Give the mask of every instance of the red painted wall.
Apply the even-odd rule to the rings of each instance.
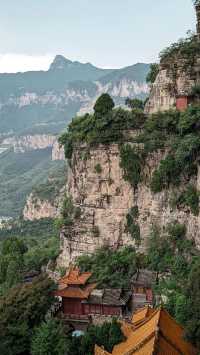
[[[66,314],[71,315],[69,314],[83,315],[83,308],[80,299],[71,299],[63,298],[63,313]]]
[[[188,105],[188,99],[185,95],[185,97],[180,97],[176,99],[176,107],[178,111],[185,111],[187,109]]]

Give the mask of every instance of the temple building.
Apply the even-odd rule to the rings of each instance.
[[[62,305],[61,310],[62,316],[65,320],[89,323],[92,322],[95,316],[111,317],[115,316],[120,317],[125,317],[127,313],[131,311],[131,292],[129,291],[124,292],[122,289],[111,289],[107,288],[101,289],[97,289],[95,283],[91,283],[90,280],[92,273],[88,272],[81,273],[79,268],[69,270],[71,271],[58,281],[58,290],[54,292],[54,295],[62,300]]]
[[[143,269],[139,269],[133,276],[131,280],[132,290],[132,310],[136,310],[143,307],[147,305],[149,305],[153,306],[154,300],[153,292],[152,287],[153,289],[153,284],[155,284],[157,279],[157,273],[149,270]]]
[[[84,315],[84,308],[82,304],[82,301],[86,300],[89,296],[92,291],[96,286],[96,284],[88,282],[92,274],[88,272],[82,273],[77,269],[71,269],[64,277],[59,280],[58,285],[58,290],[53,294],[56,296],[62,298],[62,313],[65,315]]]
[[[198,355],[198,350],[191,344],[184,339],[184,330],[163,308],[153,309],[149,307],[146,307],[134,313],[131,324],[122,322],[122,331],[126,337],[125,341],[113,347],[112,355],[154,355],[152,354],[163,355]],[[111,354],[100,347],[96,346],[95,349],[95,355],[111,355]]]

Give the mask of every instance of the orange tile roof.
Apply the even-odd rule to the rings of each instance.
[[[72,298],[87,299],[92,291],[96,286],[96,284],[88,284],[84,289],[78,288],[80,287],[75,287],[71,286],[67,287],[64,289],[58,290],[54,292],[55,297],[56,296],[59,296],[65,298]]]
[[[134,313],[131,320],[134,325],[138,324],[138,322],[139,322],[150,316],[153,312],[154,310],[150,307],[148,306],[146,306],[144,307],[140,309],[139,309],[135,312]]]
[[[124,321],[120,322],[121,324],[121,330],[125,337],[128,338],[132,333],[134,329],[134,326],[131,324]]]
[[[184,332],[182,327],[178,325],[174,319],[162,308],[158,308],[158,309],[150,311],[150,315],[146,317],[147,311],[145,308],[137,312],[136,322],[132,325],[132,329],[129,327],[127,331],[122,322],[122,331],[125,329],[127,336],[127,340],[115,346],[111,355],[151,355],[155,352],[160,355],[197,355],[198,351],[189,343],[183,339]],[[95,353],[95,355],[101,355],[101,353]]]
[[[74,269],[70,269],[68,273],[62,278],[59,281],[59,285],[66,285],[64,286],[71,285],[85,285],[87,281],[88,281],[92,274],[93,273],[88,272],[80,273],[80,270],[77,268],[72,268]]]
[[[95,346],[95,355],[112,355],[106,351],[102,348],[96,345]]]

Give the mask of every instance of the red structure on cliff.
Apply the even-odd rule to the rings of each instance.
[[[89,283],[89,279],[93,275],[89,272],[80,273],[79,269],[75,268],[70,270],[68,274],[59,280],[58,290],[53,294],[62,298],[62,312],[64,316],[68,316],[76,318],[82,317],[86,317],[98,315],[113,316],[122,316],[127,310],[128,304],[130,300],[131,296],[131,292],[123,292],[122,289],[106,289],[96,290],[96,283]]]

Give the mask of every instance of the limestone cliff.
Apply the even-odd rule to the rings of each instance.
[[[57,140],[53,143],[52,150],[52,159],[53,161],[58,160],[65,160],[64,151],[63,147],[60,146]]]
[[[149,184],[153,172],[165,154],[166,153],[160,151],[149,155],[143,171],[143,181],[138,185],[137,189],[133,189],[131,185],[123,179],[123,172],[120,166],[120,157],[118,145],[112,144],[108,146],[99,146],[88,151],[86,146],[75,150],[72,161],[72,168],[69,175],[68,186],[68,192],[72,197],[74,204],[81,209],[81,214],[72,227],[63,228],[61,234],[61,253],[58,260],[59,265],[66,266],[78,256],[93,253],[95,249],[106,245],[112,248],[117,248],[126,245],[135,245],[135,242],[126,230],[126,217],[132,206],[138,206],[138,214],[137,223],[140,229],[141,240],[140,251],[145,251],[152,228],[157,225],[163,232],[168,223],[176,221],[180,223],[184,223],[187,227],[187,233],[189,237],[195,240],[197,246],[200,247],[200,216],[194,216],[191,212],[189,208],[171,208],[171,199],[175,191],[174,189],[165,190],[160,193],[152,194]],[[197,178],[194,182],[199,190],[200,188],[200,169],[199,169]]]
[[[192,92],[194,87],[200,83],[200,44],[195,35],[194,37],[188,39],[182,44],[174,44],[174,48],[172,47],[168,49],[169,53],[163,54],[160,63],[159,72],[154,83],[153,82],[148,100],[144,111],[148,114],[154,113],[160,111],[165,111],[171,109],[175,109],[178,96],[179,97],[186,97],[190,98],[193,96]]]
[[[7,138],[3,141],[3,144],[12,145],[14,149],[14,152],[19,153],[25,153],[23,152],[33,150],[44,149],[50,147],[52,147],[56,140],[56,136],[43,134],[35,134],[37,135],[33,135],[15,136]]]
[[[23,212],[23,218],[26,220],[31,220],[29,221],[38,220],[44,218],[55,218],[58,213],[58,209],[57,202],[56,200],[53,204],[51,201],[46,200],[42,200],[38,197],[34,196],[33,192],[28,197]]]
[[[31,134],[33,135],[14,136],[3,139],[2,144],[2,146],[12,146],[14,150],[15,153],[24,153],[28,151],[39,150],[48,148],[52,148],[52,160],[65,160],[63,148],[59,146],[57,139],[57,136],[48,134]]]
[[[59,168],[57,166],[57,170],[49,176],[47,181],[44,183],[33,187],[32,191],[28,197],[25,205],[23,211],[23,218],[26,220],[31,220],[31,221],[40,219],[45,218],[54,218],[58,216],[60,212],[60,210],[62,203],[63,197],[65,193],[65,187],[67,175],[67,170],[65,165]]]
[[[73,156],[71,173],[69,174],[68,187],[68,192],[72,197],[73,201],[76,206],[81,208],[81,215],[72,228],[63,229],[61,233],[61,247],[62,251],[58,263],[61,265],[67,265],[78,256],[85,253],[92,253],[95,249],[105,245],[116,248],[125,244],[134,244],[130,237],[124,233],[124,227],[126,214],[133,204],[134,195],[130,185],[123,180],[123,174],[119,162],[119,151],[117,145],[112,145],[108,147],[100,146],[96,149],[91,149],[88,156],[87,146],[76,150]],[[101,172],[96,171],[98,165]]]

